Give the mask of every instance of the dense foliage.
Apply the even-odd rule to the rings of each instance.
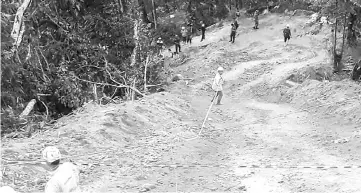
[[[27,126],[32,122],[47,121],[51,118],[58,117],[79,107],[87,101],[104,97],[109,98],[116,96],[126,99],[130,97],[131,90],[140,91],[135,93],[145,92],[144,87],[144,65],[147,57],[151,60],[147,74],[147,85],[157,85],[163,82],[161,75],[162,71],[162,61],[153,56],[154,44],[154,39],[159,36],[163,36],[167,45],[171,45],[174,34],[179,33],[180,26],[167,23],[158,24],[154,18],[168,16],[175,11],[186,10],[190,7],[198,22],[203,19],[209,25],[215,22],[215,17],[225,17],[227,13],[222,6],[209,12],[209,5],[195,0],[191,6],[187,6],[189,2],[182,1],[118,0],[32,0],[25,10],[20,30],[21,44],[14,47],[14,40],[11,35],[14,25],[15,16],[23,1],[19,3],[9,0],[4,0],[1,7],[2,37],[1,57],[2,61],[1,72],[1,80],[2,134]],[[28,116],[23,120],[17,118],[31,99],[37,99],[32,116]],[[213,19],[206,20],[210,13]],[[216,5],[222,5],[222,1],[218,1]],[[135,41],[135,30],[138,34]],[[135,22],[139,25],[136,29]],[[48,116],[38,116],[42,114]]]

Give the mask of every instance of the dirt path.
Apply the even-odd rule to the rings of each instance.
[[[215,49],[216,54],[221,55],[228,52],[246,52],[259,53],[258,58],[270,56],[266,59],[256,60],[235,64],[228,68],[224,76],[227,82],[225,92],[224,105],[214,108],[201,139],[197,139],[190,141],[185,140],[178,143],[178,148],[175,154],[180,162],[189,159],[195,163],[202,164],[201,169],[185,169],[181,167],[177,169],[178,178],[174,179],[179,183],[177,191],[225,191],[266,192],[361,192],[361,186],[358,178],[361,174],[361,169],[349,168],[343,168],[349,166],[359,167],[360,161],[350,161],[350,155],[337,155],[337,151],[328,149],[326,142],[320,139],[325,137],[329,125],[318,125],[320,120],[307,112],[292,108],[288,105],[283,105],[258,101],[249,93],[252,88],[266,85],[270,88],[274,87],[296,70],[322,62],[327,62],[327,53],[321,49],[322,45],[316,45],[312,37],[306,37],[293,39],[288,47],[284,48],[278,33],[270,33],[269,28],[261,29],[251,34],[247,33],[238,36],[234,45],[224,46],[227,42],[225,30],[221,30],[212,34],[211,40],[220,40],[221,53]],[[201,112],[205,113],[210,102],[200,93],[201,97],[191,96],[194,108]],[[203,81],[193,86],[193,93],[199,93],[199,89],[210,83],[210,79],[203,79]],[[283,23],[273,25],[272,29],[282,29]],[[193,46],[203,46],[207,43],[201,43]],[[237,56],[226,60],[237,60]]]
[[[327,62],[327,54],[323,49],[322,36],[304,36],[292,39],[289,47],[283,47],[281,29],[291,19],[272,14],[260,20],[260,29],[256,31],[252,30],[252,21],[242,20],[235,44],[229,44],[228,37],[230,28],[227,22],[223,28],[207,33],[205,41],[199,43],[200,37],[195,37],[193,45],[184,47],[185,54],[192,53],[189,60],[174,71],[195,79],[186,86],[183,81],[169,87],[169,92],[152,95],[142,102],[103,106],[99,106],[63,120],[67,124],[59,129],[41,134],[38,140],[34,138],[14,141],[4,143],[2,152],[9,158],[29,152],[41,149],[44,144],[60,146],[74,161],[84,163],[86,172],[81,176],[81,185],[83,192],[135,192],[139,191],[162,192],[224,192],[228,191],[261,193],[266,192],[285,193],[292,192],[361,192],[360,174],[361,168],[342,168],[346,166],[361,166],[360,156],[349,153],[339,153],[339,147],[332,144],[337,130],[340,134],[346,125],[335,125],[319,116],[293,107],[287,104],[275,103],[276,93],[275,89],[290,75],[295,71],[305,67]],[[213,93],[208,89],[214,75],[214,71],[220,64],[226,69],[225,76],[226,81],[223,105],[213,107],[200,138],[188,140],[199,132],[204,117],[208,109]],[[37,179],[31,183],[24,179],[21,183],[33,191],[40,191],[43,184]],[[307,17],[293,17],[291,28],[300,29]],[[22,168],[33,172],[33,178],[45,171],[30,165]],[[304,32],[300,30],[294,33],[293,37]],[[9,167],[11,171],[16,171],[15,166]],[[360,152],[361,148],[350,152]]]

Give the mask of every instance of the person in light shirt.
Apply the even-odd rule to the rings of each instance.
[[[224,80],[222,75],[224,71],[225,70],[221,67],[220,67],[217,69],[217,73],[215,77],[212,85],[212,89],[216,92],[217,101],[216,105],[220,105],[221,104],[221,100],[223,96],[223,86]]]
[[[12,187],[8,186],[4,186],[0,188],[0,193],[16,193],[16,192]]]
[[[70,162],[60,163],[61,155],[59,149],[53,146],[49,146],[44,149],[42,153],[43,157],[46,161],[47,168],[52,176],[50,180],[47,183],[45,189],[45,193],[76,193],[80,192],[79,185],[79,176],[80,172],[78,168],[74,164]]]

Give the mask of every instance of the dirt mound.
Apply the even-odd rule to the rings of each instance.
[[[324,115],[326,117],[340,118],[346,121],[349,121],[356,124],[361,124],[361,111],[360,107],[361,91],[361,86],[349,80],[329,82],[321,82],[314,80],[306,80],[304,83],[289,90],[284,97],[289,98],[291,103],[297,106],[302,109],[306,109],[310,112]]]
[[[46,180],[46,172],[41,163],[41,151],[45,146],[54,145],[61,150],[64,160],[68,161],[71,160],[80,165],[86,171],[81,177],[82,185],[94,180],[92,176],[101,177],[108,168],[100,168],[94,166],[101,165],[116,165],[122,163],[131,163],[135,160],[148,160],[144,158],[140,159],[141,154],[134,153],[134,143],[148,143],[143,147],[151,148],[151,150],[147,150],[145,154],[157,154],[155,151],[160,148],[166,141],[151,145],[147,141],[141,141],[139,140],[152,135],[154,141],[159,136],[167,135],[163,128],[176,125],[186,115],[188,106],[186,102],[174,95],[167,93],[157,93],[141,101],[103,106],[89,104],[76,114],[71,116],[65,117],[58,121],[58,128],[34,135],[34,138],[12,140],[10,144],[8,139],[2,139],[2,154],[4,170],[3,181],[4,184],[12,184],[15,178],[16,190],[24,192],[30,191],[32,192],[41,190],[45,184]]]

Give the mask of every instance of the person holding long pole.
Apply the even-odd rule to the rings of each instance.
[[[220,105],[221,104],[221,100],[223,96],[223,86],[224,80],[222,75],[224,71],[225,70],[221,67],[220,67],[217,69],[217,73],[214,79],[212,86],[212,88],[216,93],[217,102],[216,105]]]

